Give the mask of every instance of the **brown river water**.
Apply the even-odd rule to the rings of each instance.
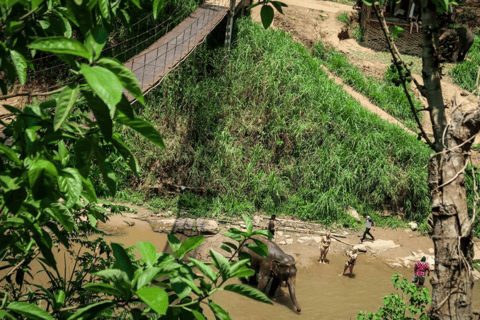
[[[317,264],[317,256],[310,256],[311,262],[306,268],[298,267],[296,290],[297,299],[302,309],[301,313],[295,312],[289,297],[288,288],[280,288],[273,300],[275,305],[267,305],[227,291],[218,291],[212,296],[212,300],[224,308],[234,319],[355,319],[360,310],[365,310],[371,312],[382,305],[382,299],[384,295],[395,292],[390,278],[394,273],[398,273],[410,280],[413,274],[413,268],[407,269],[403,268],[395,269],[388,267],[382,259],[363,254],[358,256],[357,263],[353,270],[354,276],[338,276],[342,272],[346,258],[339,254],[329,254],[329,264]],[[123,231],[122,235],[104,237],[106,242],[123,243],[125,247],[136,245],[137,241],[148,241],[153,243],[159,251],[166,251],[168,247],[166,234],[154,233],[147,222],[120,217],[113,217],[110,230],[116,226]],[[480,308],[480,287],[477,283],[474,288],[474,308]],[[59,269],[63,271],[64,265],[62,252],[56,252]],[[43,273],[38,273],[33,282],[45,284]],[[214,319],[213,314],[205,304],[203,308],[208,319]],[[123,220],[135,221],[135,225],[131,227],[124,227]],[[73,262],[67,262],[67,275],[73,267]],[[298,250],[302,251],[303,245],[298,245]],[[39,266],[32,265],[34,272]],[[427,287],[431,289],[430,285],[427,279]],[[236,279],[229,282],[240,282]],[[136,251],[137,257],[141,255]]]

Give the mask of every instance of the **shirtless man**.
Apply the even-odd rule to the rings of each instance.
[[[354,249],[351,251],[347,251],[346,256],[347,254],[348,259],[345,265],[343,273],[338,275],[340,276],[344,275],[347,269],[350,268],[350,274],[352,274],[352,272],[353,268],[356,263],[358,249]]]
[[[276,232],[278,228],[279,227],[275,225],[276,217],[276,215],[272,215],[269,221],[267,229],[268,229],[273,236],[273,239],[275,239],[275,232]]]
[[[325,263],[325,261],[327,253],[328,253],[331,242],[331,234],[328,230],[326,234],[326,235],[322,237],[319,248],[320,250],[320,257],[318,261],[320,263],[326,264]]]

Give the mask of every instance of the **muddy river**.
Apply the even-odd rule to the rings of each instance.
[[[360,310],[373,311],[381,305],[383,296],[394,291],[391,281],[391,277],[395,272],[401,274],[408,279],[412,278],[413,268],[407,269],[403,268],[393,269],[387,266],[383,260],[364,254],[359,255],[353,276],[338,276],[343,270],[345,257],[339,254],[329,254],[329,264],[320,264],[316,263],[317,256],[310,257],[312,263],[306,268],[298,267],[296,291],[297,299],[302,309],[302,313],[296,313],[290,300],[287,287],[279,289],[275,298],[273,297],[274,305],[267,305],[230,292],[222,291],[217,292],[213,295],[212,299],[230,313],[232,319],[349,319],[355,319]],[[158,251],[164,251],[168,248],[167,235],[153,232],[147,222],[120,217],[114,218],[109,226],[110,230],[117,228],[122,230],[122,235],[105,237],[107,243],[113,242],[122,243],[127,247],[134,245],[139,241],[150,241],[155,245]],[[474,308],[480,308],[480,287],[477,283],[474,289]],[[215,319],[207,306],[204,306],[205,314],[209,319]],[[135,225],[131,227],[125,227],[123,220],[135,221]],[[37,274],[34,282],[43,282],[42,274]],[[63,270],[63,254],[58,261],[61,270]],[[73,266],[73,262],[67,262],[67,274]],[[298,250],[302,250],[304,245],[298,245]],[[427,279],[427,287],[431,288]],[[58,259],[60,253],[56,253]],[[135,253],[140,257],[139,253]]]

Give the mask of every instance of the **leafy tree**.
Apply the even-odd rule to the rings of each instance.
[[[403,279],[397,274],[392,275],[392,282],[395,288],[401,291],[401,295],[397,293],[386,295],[383,299],[384,305],[378,309],[378,311],[373,313],[361,312],[357,315],[357,320],[411,320],[415,319],[428,320],[429,318],[426,312],[427,305],[431,302],[431,298],[429,296],[429,292],[427,288],[418,288],[414,283],[409,283],[407,279]],[[406,296],[408,296],[408,306],[405,300]]]
[[[148,122],[136,117],[124,93],[129,92],[139,103],[144,104],[144,98],[137,79],[120,61],[102,55],[114,22],[121,18],[128,25],[128,12],[133,6],[142,9],[140,0],[13,0],[0,2],[1,20],[0,70],[5,76],[0,79],[0,88],[4,95],[17,80],[21,85],[27,81],[27,68],[34,69],[33,58],[44,53],[53,54],[69,65],[73,79],[59,89],[42,95],[48,98],[19,110],[13,106],[3,105],[9,113],[1,117],[0,124],[3,128],[0,148],[0,282],[4,286],[0,293],[0,317],[10,319],[81,319],[112,318],[124,313],[135,319],[147,319],[147,315],[154,314],[170,319],[188,316],[204,320],[200,303],[205,301],[219,319],[229,319],[229,314],[209,298],[217,290],[228,290],[271,304],[264,294],[253,288],[238,284],[223,285],[230,278],[250,276],[254,272],[247,268],[248,257],[242,256],[237,262],[232,260],[245,240],[256,234],[267,235],[265,231],[253,231],[251,222],[246,216],[247,232],[231,229],[227,235],[241,244],[226,243],[235,250],[229,260],[212,250],[213,266],[220,271],[216,272],[208,264],[192,259],[184,261],[185,255],[202,243],[203,237],[193,237],[182,243],[171,234],[169,241],[173,254],[157,253],[152,243],[137,243],[143,259],[135,260],[130,250],[114,243],[110,247],[101,239],[89,242],[81,237],[87,233],[96,231],[97,220],[106,221],[106,202],[98,199],[89,175],[92,165],[99,169],[112,195],[116,192],[116,181],[109,155],[120,156],[134,173],[138,174],[139,168],[136,158],[114,130],[115,124],[130,127],[160,148],[165,148],[161,134]],[[52,250],[64,246],[75,260],[75,267],[70,276],[58,268]],[[38,261],[49,280],[47,287],[30,284],[32,261]],[[164,7],[163,0],[153,0],[153,16],[159,15]],[[265,246],[256,246],[256,250],[266,255]],[[74,244],[81,246],[79,252],[73,252]],[[199,276],[192,271],[197,268],[203,275]],[[147,304],[147,309],[140,308],[140,304]]]

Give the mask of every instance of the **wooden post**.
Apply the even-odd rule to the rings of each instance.
[[[230,47],[231,39],[232,35],[233,23],[235,11],[235,6],[236,0],[230,0],[230,7],[227,19],[227,23],[225,41],[225,49],[229,49]]]

